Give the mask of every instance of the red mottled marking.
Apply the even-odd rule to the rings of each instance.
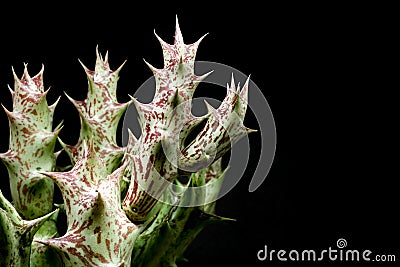
[[[83,266],[88,266],[90,265],[86,258],[82,255],[81,254],[76,248],[67,248],[67,250],[70,254],[75,256],[79,258],[79,260],[85,265]],[[66,254],[65,252],[64,254]]]
[[[24,184],[22,188],[22,193],[26,196],[27,195],[29,190],[27,184]],[[22,181],[21,179],[20,181]]]
[[[110,259],[111,260],[112,260],[112,256],[111,252],[110,243],[111,241],[108,239],[106,239],[106,248],[107,246],[108,255]]]
[[[99,226],[94,229],[94,234],[98,234],[97,238],[97,242],[98,244],[101,243],[101,227]]]
[[[115,243],[114,246],[114,254],[118,256],[119,255],[119,251],[120,245],[119,243]]]
[[[75,233],[79,233],[86,229],[87,229],[93,224],[93,220],[91,217],[86,221],[84,221],[80,228],[75,231]]]

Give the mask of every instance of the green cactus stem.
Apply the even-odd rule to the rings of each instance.
[[[53,215],[57,216],[58,210],[56,210],[42,217],[31,220],[23,220],[14,207],[3,195],[0,190],[0,266],[29,266],[32,240],[37,230]]]
[[[6,153],[0,154],[0,157],[8,169],[10,180],[11,193],[14,205],[19,214],[26,219],[34,219],[44,215],[52,211],[53,207],[53,199],[54,185],[51,180],[37,171],[51,171],[55,168],[57,154],[54,153],[54,149],[58,135],[61,129],[59,125],[53,132],[52,127],[54,110],[58,101],[51,106],[48,106],[46,98],[48,91],[44,91],[43,80],[43,73],[44,67],[35,77],[30,77],[27,70],[27,65],[20,80],[14,72],[14,91],[10,89],[12,93],[13,101],[13,111],[9,111],[3,107],[9,119],[10,133],[9,149]]]
[[[86,73],[88,81],[88,91],[86,99],[82,101],[78,101],[73,99],[67,95],[78,111],[80,116],[81,124],[80,136],[77,144],[73,146],[64,144],[60,139],[61,144],[70,157],[73,164],[83,156],[83,142],[92,142],[95,150],[102,158],[109,174],[119,166],[124,153],[124,148],[118,146],[116,140],[117,127],[120,120],[130,102],[120,104],[117,100],[116,92],[119,73],[124,64],[114,71],[110,69],[108,61],[108,52],[103,58],[96,47],[96,63],[94,71],[88,69],[81,63]]]
[[[53,205],[54,183],[47,177],[37,172],[40,171],[53,171],[55,167],[57,157],[60,152],[54,153],[57,137],[61,129],[61,124],[52,130],[53,119],[54,111],[59,99],[53,105],[48,106],[46,96],[49,90],[44,91],[43,80],[44,66],[39,73],[33,77],[30,76],[27,69],[27,64],[21,78],[18,78],[13,69],[14,81],[14,90],[10,89],[13,101],[13,110],[9,111],[3,106],[9,120],[10,129],[9,150],[5,153],[0,154],[0,157],[8,170],[10,182],[11,194],[14,207],[24,220],[33,220],[42,216],[47,216],[53,209]],[[32,243],[32,248],[29,244],[29,250],[32,251],[30,258],[32,261],[31,266],[38,266],[33,263],[44,261],[52,253],[48,248],[36,243]],[[53,236],[57,234],[56,222],[58,213],[44,223],[40,232],[48,237]],[[29,262],[29,257],[23,260]],[[28,244],[24,250],[28,250]]]
[[[175,205],[170,205],[171,201],[158,202],[159,208],[156,216],[147,227],[139,236],[136,241],[132,256],[132,261],[136,264],[133,266],[176,266],[177,262],[184,259],[184,253],[187,248],[201,231],[208,225],[225,221],[232,221],[232,219],[222,217],[215,215],[215,195],[219,193],[226,171],[221,169],[221,160],[217,160],[215,163],[199,172],[192,175],[188,185],[177,184],[181,192],[174,192],[173,197],[169,191],[165,191],[164,198],[174,198],[178,197]],[[187,190],[189,185],[195,187],[203,186],[204,190],[201,194],[192,194],[190,190]],[[194,207],[183,207],[179,204],[187,205],[191,202],[201,202],[206,204]]]
[[[47,245],[54,249],[61,255],[64,266],[103,266],[107,265],[118,266],[129,266],[131,261],[131,253],[139,228],[128,220],[120,205],[120,180],[127,165],[123,165],[107,176],[107,169],[102,159],[98,157],[93,144],[86,146],[84,141],[84,148],[82,158],[78,160],[72,170],[65,172],[41,172],[46,176],[51,177],[61,189],[65,205],[68,224],[67,234],[58,238],[42,239],[36,241]]]
[[[209,114],[202,117],[196,117],[191,114],[191,100],[196,87],[209,73],[202,76],[194,75],[194,65],[197,49],[204,36],[198,41],[188,45],[184,44],[178,21],[176,21],[175,39],[173,45],[168,44],[156,35],[162,47],[164,58],[164,68],[159,70],[147,63],[154,75],[156,82],[155,96],[150,104],[141,103],[135,99],[132,99],[138,111],[142,135],[136,140],[133,135],[129,135],[133,140],[128,143],[127,150],[131,154],[132,172],[131,182],[122,205],[129,218],[134,221],[142,221],[146,219],[170,182],[174,181],[182,172],[190,175],[208,166],[220,158],[235,143],[242,137],[253,131],[243,126],[243,121],[247,107],[248,79],[242,89],[236,87],[232,77],[232,83],[227,89],[227,95],[219,108],[215,109],[208,105]],[[198,124],[207,119],[205,127],[187,147],[183,147],[184,141],[187,136]]]

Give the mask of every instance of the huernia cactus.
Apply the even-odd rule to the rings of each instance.
[[[162,47],[165,67],[158,69],[147,63],[154,75],[156,83],[155,95],[150,103],[144,104],[132,97],[131,101],[122,104],[117,101],[117,83],[122,66],[116,70],[110,70],[107,53],[103,58],[96,47],[96,61],[94,72],[83,65],[88,81],[88,92],[85,100],[79,101],[68,97],[78,110],[81,123],[79,141],[74,145],[67,145],[58,138],[62,126],[53,127],[53,117],[55,105],[48,106],[43,85],[43,68],[35,77],[30,77],[26,66],[21,79],[14,74],[13,111],[5,110],[10,122],[10,142],[8,151],[0,155],[9,172],[12,204],[0,193],[0,262],[2,266],[99,266],[175,266],[178,261],[183,259],[185,250],[202,229],[212,223],[229,219],[215,215],[215,202],[226,173],[222,167],[221,158],[238,140],[252,131],[243,125],[247,105],[248,79],[242,88],[236,86],[233,77],[225,98],[217,109],[207,104],[208,113],[200,118],[191,114],[191,101],[196,87],[208,74],[198,76],[194,74],[195,56],[201,40],[189,45],[185,44],[177,21],[174,42],[170,45],[156,35]],[[128,145],[119,148],[116,141],[117,127],[127,108],[133,102],[138,112],[142,134],[137,139],[130,131]],[[56,169],[56,160],[59,153],[54,151],[57,139],[70,158],[72,167],[63,171]],[[63,236],[58,235],[57,224],[58,212],[65,212],[67,219],[67,231]],[[64,203],[53,204],[54,185],[59,186]],[[201,123],[202,128],[187,145],[186,140]],[[187,184],[182,182],[182,177],[188,178]],[[195,192],[194,188],[202,189]]]

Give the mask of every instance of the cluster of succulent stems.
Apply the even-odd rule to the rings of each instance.
[[[80,135],[75,145],[68,145],[61,140],[62,124],[54,127],[53,119],[57,103],[48,106],[43,80],[44,68],[35,76],[30,76],[26,65],[22,76],[18,78],[13,69],[14,85],[10,90],[12,97],[12,109],[2,106],[9,120],[9,150],[0,156],[8,171],[9,177],[1,177],[2,181],[9,180],[12,200],[7,199],[0,191],[0,266],[176,266],[181,260],[185,260],[184,252],[206,225],[230,219],[215,215],[215,203],[226,173],[221,162],[222,157],[238,140],[252,131],[243,125],[247,104],[248,80],[240,89],[233,80],[228,84],[226,97],[217,109],[208,104],[208,114],[196,118],[191,112],[191,101],[196,87],[208,74],[198,76],[194,74],[194,67],[196,52],[201,40],[188,45],[184,41],[177,21],[174,42],[170,45],[156,35],[162,47],[164,62],[162,70],[148,64],[156,81],[155,95],[151,102],[144,104],[133,98],[128,103],[118,103],[116,91],[121,67],[115,70],[110,69],[107,52],[104,57],[96,50],[97,57],[94,71],[82,65],[88,80],[87,97],[81,101],[67,97],[77,109],[80,117]],[[130,104],[135,105],[139,115],[141,135],[137,137],[130,131],[128,144],[122,147],[117,144],[117,127]],[[61,172],[57,165],[57,158],[60,153],[67,153],[72,165]],[[62,212],[67,219],[66,233],[60,234],[57,223]],[[55,186],[61,190],[63,203],[54,203]],[[184,141],[196,128],[197,134],[189,143]],[[204,188],[198,194],[190,193],[190,187]],[[54,151],[58,143],[63,150]],[[188,182],[181,182],[184,175]]]

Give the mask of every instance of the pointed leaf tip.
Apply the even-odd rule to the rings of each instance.
[[[125,59],[121,65],[114,71],[114,73],[119,74],[119,73],[127,62],[127,59]]]
[[[143,58],[144,63],[146,64],[153,73],[154,75],[158,73],[160,70],[156,68],[152,65],[149,63]]]
[[[233,71],[231,75],[231,80],[230,89],[234,91],[236,91],[235,81],[234,80],[234,76]]]
[[[14,67],[12,66],[11,66],[13,77],[15,82],[20,82],[20,80],[15,71]]]
[[[215,109],[206,99],[202,100],[204,101],[204,103],[206,106],[208,112],[206,113],[211,114],[217,114],[217,109]]]
[[[78,61],[81,65],[86,73],[89,74],[90,73],[90,69],[86,67],[82,61],[78,58]]]
[[[184,43],[183,38],[179,24],[178,18],[176,15],[176,22],[175,35],[174,44],[176,45],[180,44],[178,45],[183,45]]]
[[[209,33],[206,33],[196,41],[196,44],[200,44],[205,37],[209,35]]]
[[[108,63],[108,57],[109,53],[107,49],[104,59],[104,62],[107,63]]]
[[[22,80],[27,79],[25,80],[30,80],[31,78],[28,72],[27,66],[28,68],[28,63],[24,63],[24,68],[23,75],[21,79]]]

